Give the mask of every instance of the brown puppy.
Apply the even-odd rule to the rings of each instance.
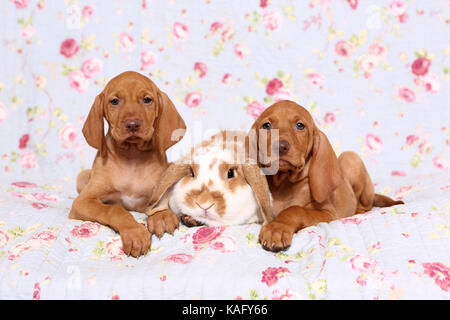
[[[368,173],[362,161],[356,153],[346,151],[337,158],[325,134],[316,127],[311,116],[307,110],[292,101],[279,101],[268,108],[261,114],[252,126],[252,130],[266,130],[268,138],[268,146],[275,146],[279,154],[279,160],[275,160],[267,149],[259,148],[258,153],[259,162],[263,167],[278,165],[278,169],[275,174],[266,176],[272,193],[275,218],[272,222],[262,227],[259,236],[259,240],[265,250],[276,251],[287,249],[290,245],[294,233],[301,229],[323,222],[327,222],[370,210],[374,206],[385,207],[403,203],[375,193],[373,185]],[[279,141],[271,141],[271,136],[276,134],[274,130],[278,130]]]
[[[98,222],[109,227],[120,233],[125,254],[137,257],[146,253],[151,245],[151,234],[155,225],[163,226],[164,230],[171,233],[178,227],[178,219],[176,215],[168,211],[161,212],[148,218],[148,226],[149,230],[135,220],[128,210],[143,212],[147,209],[153,188],[161,174],[168,166],[165,151],[183,137],[185,130],[185,124],[167,95],[163,92],[148,78],[136,72],[129,71],[123,73],[112,79],[95,99],[83,128],[83,133],[89,145],[98,150],[92,169],[81,172],[77,178],[77,190],[80,195],[74,200],[69,218]],[[105,137],[104,133],[104,117],[110,126]]]

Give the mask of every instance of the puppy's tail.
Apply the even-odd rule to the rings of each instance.
[[[398,201],[394,200],[389,197],[379,194],[375,194],[374,196],[373,205],[377,207],[389,207],[400,204],[404,204],[404,202],[399,200]]]

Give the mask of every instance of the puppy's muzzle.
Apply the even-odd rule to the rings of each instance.
[[[135,133],[139,131],[142,125],[142,122],[138,119],[133,119],[131,120],[126,120],[124,123],[125,128],[128,132],[133,133]]]

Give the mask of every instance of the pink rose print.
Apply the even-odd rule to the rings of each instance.
[[[234,51],[237,57],[241,58],[241,59],[245,58],[249,55],[250,51],[250,50],[245,44],[237,43],[234,47]]]
[[[296,300],[301,299],[301,295],[297,292],[291,289],[287,289],[283,292],[281,292],[277,289],[271,292],[270,300]]]
[[[80,72],[71,72],[68,77],[69,82],[69,86],[76,91],[80,93],[85,91],[88,89],[89,83],[88,79],[84,77],[84,75]]]
[[[30,205],[34,208],[38,210],[44,209],[48,207],[49,207],[49,206],[43,203],[34,202]]]
[[[6,233],[0,230],[0,248],[2,248],[6,246],[9,240],[9,238]]]
[[[93,8],[91,6],[85,5],[82,10],[82,16],[87,18],[91,16],[93,12]]]
[[[125,51],[133,51],[135,46],[135,41],[134,37],[130,34],[126,32],[122,32],[121,34],[120,32],[120,38],[119,40],[121,48]]]
[[[215,22],[211,24],[210,28],[210,32],[213,34],[217,32],[221,27],[222,29],[223,24],[219,22]]]
[[[420,57],[413,62],[411,66],[412,72],[414,74],[418,76],[423,76],[427,74],[431,64],[431,60],[428,60],[430,59],[424,57]]]
[[[366,137],[366,144],[370,150],[377,153],[381,152],[383,144],[383,143],[380,137],[376,135],[372,134],[367,134]]]
[[[408,102],[412,102],[414,101],[416,97],[414,91],[406,87],[402,87],[398,89],[398,94],[404,101]]]
[[[398,0],[393,0],[389,6],[389,11],[395,16],[400,16],[406,12],[406,6],[403,2]]]
[[[194,108],[201,104],[202,98],[202,96],[200,92],[192,92],[188,94],[187,94],[184,101],[186,105],[190,108]]]
[[[450,165],[449,161],[441,156],[437,156],[433,158],[433,163],[436,168],[445,170],[448,169],[449,165]]]
[[[256,101],[252,101],[247,107],[247,114],[251,116],[256,120],[259,116],[265,109],[266,107],[258,102]]]
[[[71,232],[72,236],[82,238],[90,238],[98,234],[101,228],[100,224],[89,222],[87,222],[80,225],[74,227]]]
[[[19,140],[19,149],[25,149],[27,146],[30,136],[29,134],[24,134],[24,136],[23,134]]]
[[[440,83],[439,79],[437,75],[433,73],[429,73],[422,78],[422,83],[426,92],[435,93],[439,91],[440,89]]]
[[[369,55],[377,56],[381,59],[385,57],[386,55],[386,48],[383,46],[377,43],[375,43],[369,46],[369,48],[368,53],[369,51]]]
[[[39,282],[36,282],[34,285],[33,296],[33,300],[40,300],[40,294],[41,290],[39,284]]]
[[[420,139],[418,138],[420,137],[418,137],[414,135],[408,135],[406,138],[406,144],[409,146],[413,144]]]
[[[58,197],[47,193],[41,192],[37,192],[32,194],[33,198],[39,201],[60,202]]]
[[[349,57],[353,54],[354,50],[354,47],[352,43],[348,41],[344,40],[340,40],[342,41],[338,41],[335,45],[335,51],[339,56],[344,57]]]
[[[27,151],[29,152],[25,152],[20,155],[20,162],[23,168],[29,169],[33,168],[37,168],[39,167],[38,160],[34,152],[35,151]]]
[[[13,182],[12,185],[20,188],[33,188],[37,187],[37,185],[33,183],[27,182]]]
[[[366,215],[359,214],[348,218],[344,218],[339,220],[341,223],[346,224],[354,224],[358,225],[367,220],[368,218],[368,216]]]
[[[231,40],[233,37],[235,32],[233,28],[231,27],[229,27],[222,32],[221,36],[221,40],[224,42]]]
[[[262,17],[263,24],[266,29],[272,31],[278,29],[281,25],[282,21],[282,17],[280,13],[278,12],[272,11],[268,11],[270,12],[265,12]]]
[[[208,70],[208,69],[205,63],[201,62],[196,62],[194,65],[194,71],[198,74],[200,78],[202,78],[207,74]]]
[[[335,115],[333,113],[327,112],[324,117],[324,122],[327,124],[332,124],[335,120]]]
[[[29,0],[9,0],[15,5],[16,9],[23,9],[27,7]]]
[[[122,242],[120,238],[115,238],[105,244],[106,252],[111,256],[111,260],[121,260],[123,255],[125,255],[123,251],[122,244]]]
[[[429,141],[425,141],[420,144],[419,145],[419,152],[420,154],[424,154],[430,152],[431,147],[431,143]]]
[[[443,291],[448,292],[450,287],[450,270],[447,266],[442,263],[438,262],[435,262],[431,263],[423,263],[424,270],[424,274],[428,275],[430,278],[434,279],[436,285],[438,285]]]
[[[95,58],[90,58],[85,60],[84,60],[81,67],[81,71],[86,78],[91,78],[94,74],[99,73],[101,72],[103,65],[103,61],[99,59]]]
[[[395,170],[391,172],[391,176],[406,176],[406,173],[403,171],[397,170]]]
[[[315,86],[321,88],[323,85],[324,81],[324,77],[320,74],[316,72],[313,72],[309,73],[307,77],[308,77],[309,81]]]
[[[266,8],[268,5],[268,0],[260,0],[260,7],[262,8]]]
[[[120,300],[120,296],[116,294],[112,296],[111,299],[112,300]]]
[[[238,250],[239,246],[235,239],[229,236],[223,235],[221,235],[215,239],[211,241],[210,240],[209,247],[213,249],[222,252],[220,253],[225,253],[234,252]]]
[[[266,92],[267,94],[272,96],[273,95],[282,87],[283,87],[283,82],[277,78],[274,78],[267,83],[266,88]]]
[[[174,254],[169,256],[164,259],[164,261],[169,262],[185,264],[190,263],[193,258],[193,256],[189,254],[180,253],[178,254]]]
[[[142,51],[141,54],[141,66],[140,71],[147,70],[152,64],[153,66],[156,62],[156,54],[150,51]]]
[[[377,261],[375,259],[367,257],[364,257],[358,254],[357,254],[350,258],[349,262],[351,265],[352,269],[356,270],[360,272],[374,273],[377,265]]]
[[[44,244],[47,242],[51,242],[55,240],[56,239],[56,235],[55,237],[52,232],[48,231],[43,231],[33,235],[31,238],[31,240],[38,240],[42,243],[40,244]]]
[[[206,243],[215,239],[220,236],[225,229],[224,227],[200,227],[202,228],[198,229],[192,237],[193,241],[193,244],[201,244]]]
[[[222,83],[227,84],[231,83],[232,79],[232,74],[228,73],[227,73],[223,76],[222,81]]]
[[[368,54],[370,55],[362,55],[359,61],[358,62],[359,66],[365,73],[369,73],[369,74],[375,69],[377,65],[379,60],[377,56]]]
[[[176,38],[183,41],[187,39],[189,35],[189,28],[184,24],[180,22],[176,22],[173,26],[173,33]]]
[[[394,197],[395,200],[402,200],[406,194],[407,195],[409,192],[409,191],[413,189],[413,186],[403,186],[395,192]]]
[[[75,39],[70,38],[63,41],[60,47],[60,53],[67,58],[70,58],[74,56],[78,52],[79,48],[79,47]]]
[[[292,100],[293,98],[292,94],[288,91],[287,90],[279,89],[273,95],[274,102],[277,102],[283,100]]]
[[[275,268],[270,267],[268,268],[262,272],[262,278],[261,282],[265,283],[269,287],[277,283],[279,279],[283,277],[286,273],[290,273],[289,269],[281,267]]]
[[[62,142],[67,143],[71,143],[75,141],[78,133],[78,128],[74,125],[70,123],[67,124],[67,125],[62,128],[59,132],[59,137]]]
[[[33,26],[29,25],[28,25],[23,28],[22,28],[21,32],[21,36],[25,39],[27,40],[31,38],[35,34],[35,30]]]
[[[8,112],[6,106],[4,104],[0,102],[0,122],[2,122],[7,118]]]
[[[353,10],[356,10],[357,9],[359,0],[347,0],[348,3]]]

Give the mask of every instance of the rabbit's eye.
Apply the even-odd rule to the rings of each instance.
[[[191,177],[194,177],[195,175],[193,170],[191,167]]]
[[[234,169],[229,169],[227,174],[227,178],[230,179],[235,177]]]
[[[269,122],[267,122],[263,124],[262,127],[262,128],[266,130],[270,130],[271,128],[271,123]]]

